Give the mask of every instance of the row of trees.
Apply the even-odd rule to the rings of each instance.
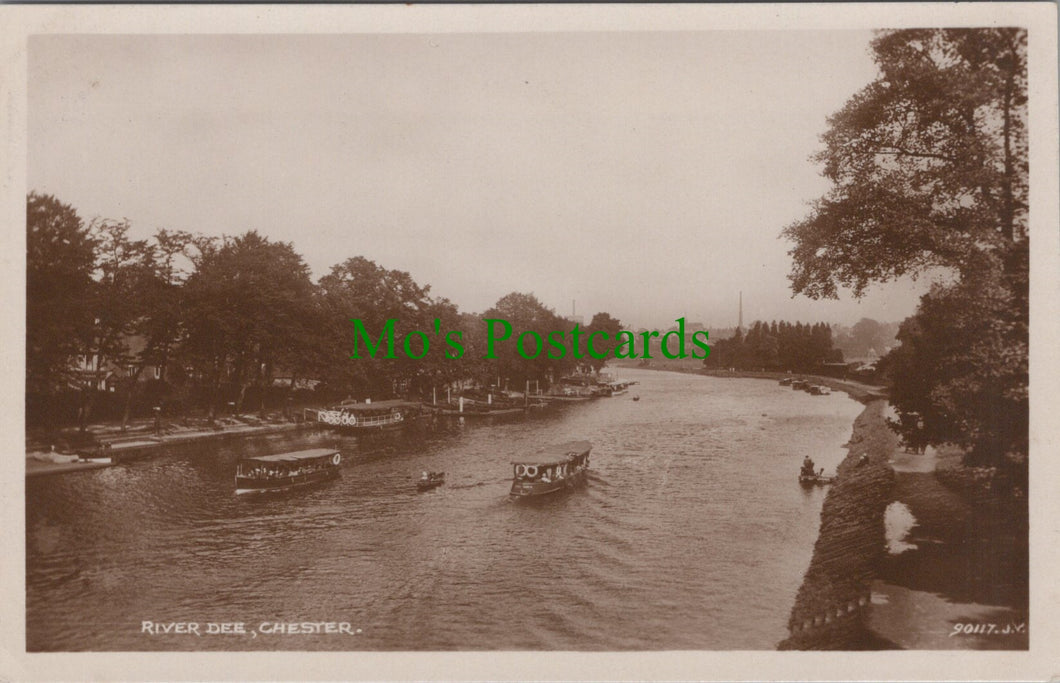
[[[871,283],[942,270],[950,275],[948,283],[935,284],[897,334],[901,344],[883,362],[893,381],[892,401],[900,415],[899,428],[913,442],[961,444],[974,462],[993,464],[1024,463],[1028,447],[1028,178],[1026,30],[1015,28],[919,29],[880,32],[871,45],[880,75],[830,118],[823,151],[817,157],[833,188],[813,206],[812,214],[783,231],[794,242],[791,281],[794,292],[814,297],[835,297],[839,288],[849,288],[859,297]]]
[[[758,321],[744,334],[739,328],[733,337],[714,341],[711,353],[703,362],[706,367],[749,369],[785,370],[799,372],[811,372],[826,362],[843,362],[842,352],[833,348],[831,327],[825,323],[810,324],[779,322],[766,323]]]
[[[604,360],[544,357],[529,362],[515,353],[514,338],[500,347],[496,359],[485,359],[485,318],[504,318],[517,332],[567,330],[573,326],[530,294],[509,293],[481,316],[462,313],[450,301],[436,296],[405,272],[386,269],[363,257],[347,258],[315,283],[301,255],[288,243],[274,242],[253,231],[234,237],[210,237],[160,229],[151,239],[132,239],[127,221],[96,220],[85,224],[74,209],[54,197],[32,193],[27,196],[27,408],[29,423],[63,421],[73,401],[82,429],[101,395],[121,397],[125,421],[137,406],[167,402],[182,408],[205,407],[211,419],[228,403],[239,413],[247,405],[264,410],[267,397],[284,405],[301,379],[321,381],[326,396],[428,395],[430,388],[456,382],[489,383],[498,379],[517,388],[526,380],[556,379],[582,363],[600,366]],[[454,360],[438,349],[415,361],[402,353],[352,360],[355,317],[375,337],[392,318],[398,343],[412,330],[426,331],[440,347],[446,331],[462,331],[463,356]],[[586,329],[616,332],[621,323],[603,312]],[[283,376],[286,396],[276,396],[275,378]],[[144,378],[147,368],[159,368],[158,377]]]

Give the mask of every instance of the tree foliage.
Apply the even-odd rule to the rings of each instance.
[[[27,198],[29,260],[27,403],[31,421],[43,422],[52,399],[61,396],[68,416],[48,422],[68,421],[75,403],[83,427],[94,405],[105,404],[128,420],[136,400],[143,407],[179,404],[178,413],[193,405],[208,408],[211,418],[229,407],[243,413],[245,404],[264,410],[266,398],[286,406],[300,380],[317,380],[319,399],[404,397],[429,399],[436,389],[500,383],[520,390],[525,380],[553,381],[580,365],[602,366],[605,361],[586,355],[588,334],[599,329],[613,338],[622,323],[603,312],[580,334],[580,359],[574,357],[570,323],[530,294],[510,293],[483,315],[463,314],[450,300],[433,296],[407,272],[388,269],[360,256],[347,258],[314,283],[302,257],[290,243],[274,242],[252,230],[236,236],[212,237],[163,229],[146,239],[134,239],[128,220],[95,219],[87,228],[74,210],[53,198],[31,194]],[[511,326],[510,336],[496,344],[496,358],[489,358],[485,317],[503,320]],[[536,358],[526,358],[515,350],[520,333],[537,332],[542,349]],[[562,352],[547,342],[553,333],[561,333]],[[364,345],[368,341],[383,345],[370,355]],[[524,351],[533,351],[532,335],[523,342]],[[388,353],[388,320],[395,353]],[[597,351],[609,350],[613,344],[597,341]],[[157,371],[145,379],[143,370],[152,367]],[[355,319],[370,339],[358,334]],[[361,351],[353,361],[355,343]]]
[[[216,410],[223,385],[234,388],[236,408],[240,409],[247,389],[255,385],[262,388],[270,384],[276,364],[296,352],[310,330],[305,318],[312,309],[312,286],[308,268],[290,244],[270,241],[253,230],[237,237],[218,240],[200,240],[194,270],[184,286],[184,310],[187,335],[184,347],[188,360],[194,364],[211,387],[211,407]]]
[[[76,358],[84,353],[84,341],[90,338],[94,319],[92,306],[96,240],[73,208],[48,195],[30,193],[27,197],[27,260],[26,383],[28,392],[55,392],[76,379]]]
[[[904,30],[881,32],[872,45],[880,76],[848,101],[831,119],[823,140],[826,148],[815,157],[834,188],[814,205],[810,217],[788,227],[783,234],[794,242],[791,281],[794,292],[814,297],[836,297],[839,287],[848,287],[860,296],[869,284],[908,274],[917,275],[932,267],[948,267],[963,274],[980,266],[978,255],[1002,253],[1027,234],[1026,32],[1019,28]]]
[[[500,299],[482,315],[483,319],[497,319],[507,321],[511,326],[511,337],[506,341],[496,343],[494,350],[496,357],[490,364],[493,375],[515,387],[520,387],[527,380],[557,379],[571,371],[577,364],[567,333],[574,326],[538,300],[534,294],[511,292]],[[536,333],[541,341],[540,354],[535,358],[525,358],[518,353],[519,335],[531,332]],[[558,351],[548,344],[549,333],[564,331],[567,349],[562,358],[553,358],[549,355],[560,355]],[[527,355],[533,355],[536,346],[532,335],[528,334],[521,345]],[[504,329],[497,325],[494,336],[499,338]],[[581,343],[584,349],[584,336]]]
[[[121,381],[125,402],[122,419],[123,430],[129,420],[132,404],[143,384],[140,380],[145,369],[152,366],[158,370],[157,379],[162,380],[162,374],[174,356],[183,333],[182,305],[182,285],[188,274],[186,268],[188,249],[193,240],[189,232],[160,230],[137,250],[137,259],[132,264],[131,295],[135,302],[135,314],[124,332],[122,352],[127,358],[127,370]],[[138,349],[129,348],[130,339],[138,340]]]
[[[922,298],[918,312],[902,324],[898,337],[901,345],[885,358],[882,369],[892,378],[891,400],[900,414],[896,426],[913,445],[950,442],[965,447],[970,462],[981,464],[1011,463],[1003,456],[1015,455],[1018,462],[1028,449],[1028,335],[1027,302],[1019,299],[1024,289],[1005,281],[1008,276],[989,268],[953,287],[936,286]]]
[[[806,218],[785,228],[784,235],[793,241],[792,291],[814,297],[835,297],[842,286],[861,296],[868,285],[941,267],[952,274],[952,284],[935,286],[900,332],[901,345],[887,361],[894,381],[892,401],[900,414],[899,428],[908,438],[964,444],[973,459],[1001,461],[1006,452],[1026,453],[1028,201],[1026,30],[1016,28],[899,30],[881,32],[871,44],[880,75],[829,119],[824,150],[816,157],[833,186]]]
[[[367,395],[393,392],[395,382],[404,384],[413,381],[422,368],[419,361],[409,362],[402,349],[403,340],[412,330],[432,331],[435,314],[451,319],[451,313],[429,296],[429,286],[420,286],[407,272],[387,269],[360,255],[333,266],[329,274],[319,280],[323,320],[334,356],[328,360],[338,371],[329,378],[332,385],[358,395]],[[388,320],[393,320],[395,358],[386,358],[385,350],[370,358],[365,350],[365,341],[357,336],[353,319],[360,320],[363,328],[374,342],[383,334]],[[356,345],[361,358],[355,362],[350,361]],[[417,354],[421,353],[418,340],[413,351]]]
[[[781,322],[767,323],[757,320],[745,334],[740,330],[732,337],[714,342],[711,353],[704,361],[704,366],[711,367],[757,370],[763,369],[805,372],[812,372],[825,362],[842,362],[842,353],[832,347],[831,328],[826,323],[809,324]]]
[[[598,312],[592,319],[586,329],[586,339],[594,332],[604,332],[607,336],[598,336],[594,342],[594,349],[597,353],[610,355],[616,345],[615,338],[618,332],[623,329],[621,321],[604,312]],[[590,357],[586,359],[595,371],[599,371],[607,362],[607,358],[601,359]]]

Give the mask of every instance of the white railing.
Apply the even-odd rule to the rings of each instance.
[[[351,412],[332,410],[316,411],[315,418],[318,422],[334,426],[359,427],[374,427],[401,423],[403,419],[402,413],[396,411],[391,413],[381,415],[359,416]]]
[[[361,417],[356,418],[356,423],[350,426],[365,426],[363,427],[380,426],[398,423],[402,421],[400,414],[390,414],[392,415]]]

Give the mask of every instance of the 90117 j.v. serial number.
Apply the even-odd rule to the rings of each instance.
[[[1013,635],[1026,633],[1026,622],[1010,622],[1005,624],[989,623],[958,623],[953,625],[953,631],[948,635],[951,637],[959,635]]]

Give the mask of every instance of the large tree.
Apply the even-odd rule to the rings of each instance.
[[[78,412],[79,429],[85,431],[98,394],[103,390],[102,381],[113,375],[119,378],[131,364],[129,341],[139,321],[144,318],[150,308],[146,293],[151,276],[151,248],[146,240],[136,240],[129,237],[130,226],[127,220],[119,221],[100,219],[92,222],[90,230],[95,239],[96,249],[95,269],[89,304],[94,321],[82,341],[84,356],[90,360],[89,367],[81,379],[81,399]]]
[[[397,386],[408,386],[441,352],[443,337],[435,334],[433,323],[435,317],[444,318],[444,324],[451,325],[456,314],[443,303],[435,302],[429,295],[429,286],[420,286],[408,272],[387,269],[359,255],[336,265],[319,282],[323,320],[329,341],[330,365],[329,381],[343,390],[363,397],[390,395]],[[403,347],[405,337],[415,330],[428,334],[428,355],[422,359],[408,358]],[[393,357],[389,358],[388,340],[384,338],[389,320],[393,320]],[[421,355],[420,337],[414,335],[409,347],[415,355]],[[439,328],[443,336],[447,330],[440,321]]]
[[[822,138],[826,148],[815,157],[834,188],[815,204],[809,217],[788,227],[783,233],[794,242],[792,284],[794,291],[813,297],[837,297],[838,287],[849,287],[859,296],[870,283],[922,272],[931,267],[950,268],[960,275],[982,267],[984,255],[1001,262],[1010,248],[1027,237],[1026,32],[1020,29],[903,30],[882,32],[871,44],[881,74],[829,119],[829,128]]]
[[[124,380],[125,403],[122,420],[123,430],[128,423],[134,399],[148,382],[142,381],[144,370],[151,366],[158,369],[156,388],[168,385],[168,378],[165,373],[180,341],[183,330],[182,287],[188,275],[190,251],[194,242],[191,233],[161,229],[157,231],[152,240],[146,242],[134,267],[134,297],[137,303],[137,316],[130,331],[138,340],[137,348],[130,353],[129,370]]]
[[[483,319],[503,320],[511,325],[510,336],[506,341],[497,341],[494,345],[495,358],[490,361],[491,373],[500,378],[503,385],[506,381],[511,387],[522,389],[526,381],[556,379],[567,373],[578,364],[575,354],[575,346],[571,336],[573,325],[537,299],[533,294],[512,292],[499,299],[493,306],[482,315]],[[549,335],[554,332],[563,332],[563,352],[548,343]],[[589,362],[589,358],[585,351],[587,336],[583,331],[579,339],[578,354]],[[494,323],[494,337],[499,340],[506,329],[501,323]],[[523,340],[520,348],[519,336],[526,334]]]
[[[933,442],[960,441],[980,455],[989,450],[995,460],[1011,449],[1024,450],[1025,439],[1003,438],[1014,429],[981,419],[984,406],[1000,405],[995,399],[1003,393],[1016,402],[1026,392],[1028,211],[1026,30],[1015,28],[917,30],[882,31],[871,44],[880,75],[830,118],[823,151],[817,157],[833,187],[814,207],[809,217],[786,228],[784,235],[793,241],[792,290],[814,298],[835,297],[842,286],[861,296],[869,284],[941,268],[951,274],[951,285],[937,287],[922,301],[917,323],[906,326],[902,367],[923,367],[930,356],[942,370],[916,376],[904,371],[895,376],[894,402],[907,425],[921,423]],[[1009,313],[985,326],[970,325],[975,314],[998,316],[1004,309]],[[916,336],[912,329],[929,330],[927,336]]]
[[[51,394],[66,388],[76,377],[77,358],[84,355],[84,341],[90,337],[94,319],[92,307],[93,285],[92,274],[95,262],[95,240],[74,209],[51,196],[31,193],[27,196],[26,392],[36,394]]]
[[[308,329],[307,318],[313,310],[312,287],[308,267],[290,243],[270,241],[253,230],[240,236],[220,239],[198,238],[194,271],[185,282],[183,304],[186,333],[184,352],[208,388],[210,416],[214,416],[221,398],[234,399],[236,410],[241,410],[248,388],[256,387],[262,411],[265,391],[271,384],[278,363],[283,363],[302,344]]]
[[[912,445],[921,446],[931,443],[952,442],[965,448],[969,463],[990,465],[1004,463],[1006,454],[1019,456],[1028,453],[1028,387],[1027,302],[1006,282],[1007,276],[997,270],[986,269],[954,286],[936,286],[922,298],[918,312],[902,324],[898,337],[901,345],[884,358],[884,370],[892,379],[891,401],[899,411],[898,429]]]
[[[603,358],[588,357],[587,360],[594,370],[598,371],[606,365],[616,345],[615,339],[618,332],[623,329],[621,321],[606,312],[598,312],[593,317],[586,329],[586,340],[593,332],[602,332],[607,336],[599,335],[593,345],[594,350],[599,354],[604,354]]]

